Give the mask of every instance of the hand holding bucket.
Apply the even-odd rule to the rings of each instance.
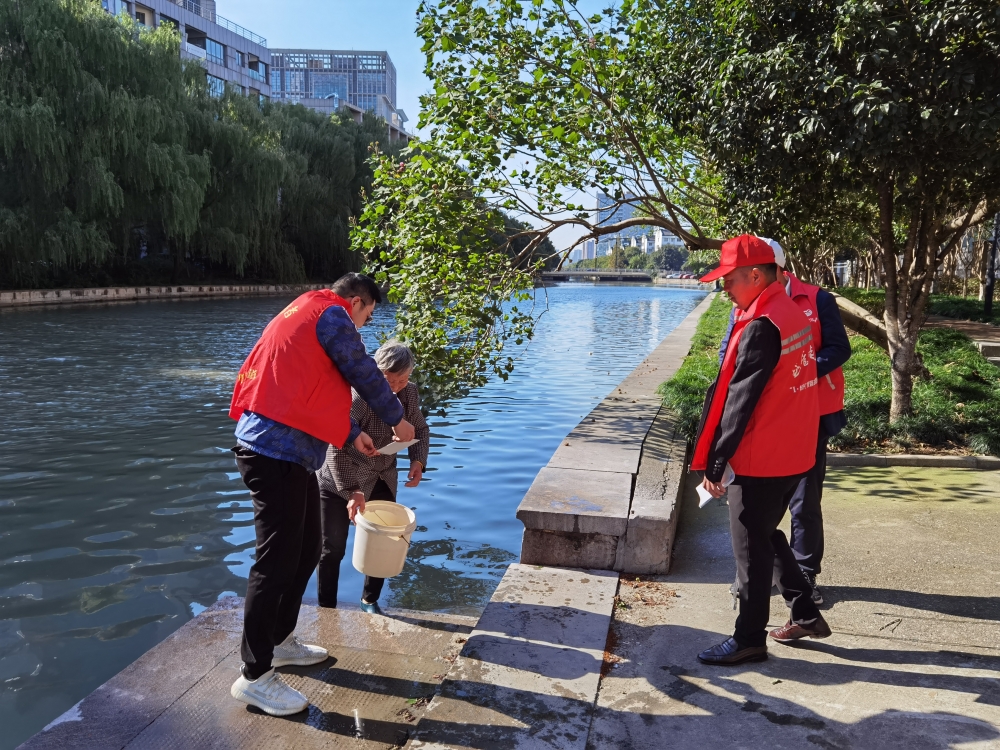
[[[356,570],[368,576],[379,578],[389,578],[400,574],[403,569],[412,533],[416,527],[416,518],[414,512],[406,506],[390,501],[373,500],[366,503],[363,511],[355,515],[356,530],[352,562]]]

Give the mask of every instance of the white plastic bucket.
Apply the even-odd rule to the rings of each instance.
[[[356,570],[368,576],[379,578],[389,578],[400,574],[403,569],[412,533],[416,527],[416,517],[411,509],[394,501],[368,501],[364,512],[355,516],[356,531],[352,561]]]

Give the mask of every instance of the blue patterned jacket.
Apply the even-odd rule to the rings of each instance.
[[[405,411],[373,359],[368,354],[362,339],[347,311],[339,306],[331,306],[324,311],[317,321],[316,332],[320,344],[348,382],[384,422],[396,426],[402,419]],[[256,413],[245,411],[238,422],[235,433],[239,445],[261,455],[276,459],[297,463],[314,472],[319,470],[324,462],[328,444],[306,433]],[[348,442],[353,441],[362,431],[352,419]]]

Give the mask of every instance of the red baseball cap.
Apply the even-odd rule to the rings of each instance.
[[[701,277],[700,282],[711,282],[724,276],[739,267],[776,263],[774,251],[765,241],[755,235],[745,234],[725,241],[721,247],[720,266]]]

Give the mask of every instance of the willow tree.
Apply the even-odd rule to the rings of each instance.
[[[53,268],[104,261],[127,245],[133,221],[155,221],[167,238],[185,240],[194,232],[208,177],[207,159],[186,149],[185,105],[186,85],[182,73],[177,35],[169,29],[141,32],[134,24],[107,15],[98,3],[81,0],[20,0],[0,3],[0,267],[7,278],[24,284]]]
[[[847,226],[866,235],[883,270],[886,289],[884,314],[892,376],[891,422],[911,414],[913,377],[923,371],[915,348],[937,269],[967,231],[1000,210],[1000,8],[994,0],[792,0],[744,0],[728,3],[678,1],[640,7],[638,16],[663,39],[643,65],[671,95],[660,101],[659,114],[700,142],[722,177],[722,191],[730,224],[782,235],[807,232],[812,227]]]
[[[351,223],[363,210],[363,196],[371,190],[373,171],[369,159],[375,149],[395,158],[402,149],[401,142],[388,142],[388,128],[384,119],[367,112],[359,124],[346,114],[325,116],[300,106],[276,105],[266,106],[270,126],[278,133],[288,167],[282,184],[281,217],[283,237],[301,256],[309,278],[332,279],[349,270],[359,270],[362,263],[361,256],[351,248],[349,235]]]
[[[200,208],[198,226],[189,244],[175,248],[175,269],[186,254],[204,263],[217,264],[239,275],[250,273],[283,281],[301,281],[304,277],[301,259],[292,247],[282,239],[279,193],[290,171],[280,137],[256,100],[228,89],[222,97],[210,96],[206,86],[200,83],[190,91],[188,123],[190,147],[209,157],[210,179]]]

